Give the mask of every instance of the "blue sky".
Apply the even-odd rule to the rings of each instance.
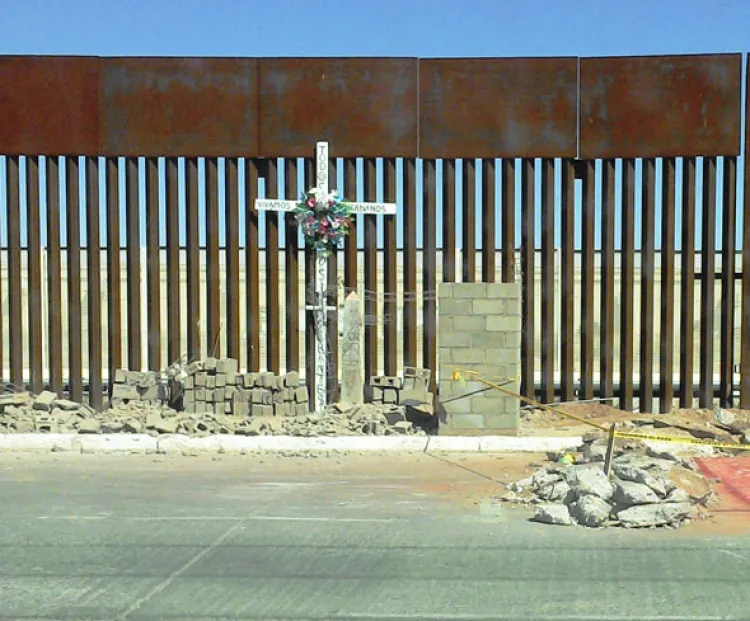
[[[57,54],[201,56],[418,56],[422,57],[503,56],[587,56],[737,52],[750,52],[750,0],[631,0],[627,2],[610,0],[379,0],[375,3],[355,0],[170,0],[0,0],[0,54]],[[5,242],[4,167],[0,161],[0,241]]]

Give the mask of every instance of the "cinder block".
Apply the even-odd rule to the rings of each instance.
[[[370,378],[370,386],[373,387],[394,388],[399,389],[401,386],[401,382],[400,378],[393,376],[374,376]]]
[[[142,376],[141,372],[137,371],[128,371],[127,374],[127,382],[130,383],[135,384],[139,382],[141,380]]]
[[[477,364],[485,362],[485,350],[476,348],[458,348],[451,350],[451,362],[458,364]]]
[[[384,389],[379,386],[372,386],[370,390],[371,392],[371,401],[375,403],[383,403],[383,397]]]
[[[456,332],[442,332],[438,334],[438,342],[440,347],[471,347],[472,343],[472,333]]]
[[[215,398],[215,389],[206,388],[205,391],[205,401],[208,403],[215,403],[216,399]]]
[[[205,371],[200,371],[194,375],[194,382],[196,388],[205,388],[206,386],[207,375]]]
[[[217,359],[213,357],[207,357],[203,363],[203,367],[205,371],[215,371],[217,366]]]
[[[520,363],[520,348],[507,348],[489,348],[485,349],[485,362],[489,364],[498,364],[503,365],[516,363]]]
[[[231,405],[232,413],[237,416],[245,417],[249,415],[249,404],[243,401],[233,402]]]
[[[248,373],[243,376],[243,383],[245,388],[252,388],[256,386],[258,375],[254,373]]]
[[[114,383],[123,383],[127,382],[128,374],[127,370],[123,369],[116,369],[113,380]]]
[[[522,316],[522,304],[520,299],[516,299],[514,300],[506,300],[506,314],[513,316]]]
[[[516,299],[520,299],[521,295],[521,283],[486,283],[487,298]]]
[[[188,404],[194,403],[196,399],[195,398],[195,391],[192,389],[188,390],[185,390],[183,394],[183,406],[186,406]]]
[[[274,416],[283,416],[285,417],[290,416],[291,412],[289,404],[285,403],[276,403],[274,406]]]
[[[486,329],[486,317],[482,316],[475,316],[452,316],[452,329],[461,332],[474,332],[481,331]]]
[[[226,378],[226,385],[228,385],[235,386],[237,383],[238,373],[234,371],[229,371],[225,374]]]
[[[445,333],[453,331],[453,316],[449,315],[445,315],[444,313],[439,313],[438,320],[438,333]]]
[[[215,377],[215,387],[218,388],[222,388],[226,386],[226,375],[222,373],[220,374],[216,373],[218,374]]]
[[[274,414],[274,410],[272,405],[268,404],[261,405],[253,405],[253,416],[257,416],[272,417]],[[256,415],[256,409],[258,413]]]
[[[471,315],[473,311],[472,300],[468,299],[454,299],[451,298],[447,299],[440,299],[439,304],[439,313],[447,315]]]
[[[221,402],[226,400],[225,393],[225,389],[223,388],[216,388],[214,391],[214,400],[216,403]]]
[[[453,292],[455,288],[455,283],[438,283],[438,296],[440,299],[453,297]]]
[[[277,390],[272,393],[272,402],[273,404],[284,403],[284,398],[283,391]]]
[[[384,404],[391,404],[396,405],[399,401],[399,391],[393,388],[384,388],[382,400]]]
[[[216,402],[218,403],[214,403],[214,413],[217,415],[223,415],[227,413],[226,404],[223,402]]]
[[[519,330],[518,332],[508,332],[504,333],[505,346],[509,348],[520,348],[522,343],[522,334]]]
[[[204,388],[196,388],[194,391],[195,397],[195,401],[198,402],[205,402],[206,400],[206,389]]]
[[[127,384],[114,384],[112,390],[112,398],[114,399],[131,400],[136,401],[140,400],[140,395],[136,386],[132,386]]]
[[[480,414],[466,413],[461,414],[451,414],[448,418],[448,426],[454,429],[474,429],[476,430],[485,428],[485,420],[484,415]]]
[[[294,402],[295,396],[295,392],[296,388],[285,388],[281,391],[283,402]]]
[[[299,386],[300,380],[298,372],[292,371],[283,376],[283,387],[290,388],[295,388]]]
[[[506,347],[505,338],[506,333],[502,332],[489,332],[485,331],[481,332],[471,333],[472,342],[474,347],[485,348],[502,348]]]
[[[294,398],[295,402],[301,404],[309,402],[309,393],[308,388],[305,384],[305,386],[300,386],[294,390]]]
[[[497,299],[474,299],[472,302],[472,311],[474,314],[489,315],[501,315],[505,314],[505,300]]]
[[[139,390],[141,401],[158,401],[167,399],[167,391],[165,386],[161,384],[155,384]]]
[[[502,413],[500,414],[491,414],[485,415],[485,427],[490,430],[514,432],[518,429],[519,418],[516,413]]]
[[[276,384],[276,377],[274,373],[270,372],[264,372],[260,373],[257,379],[257,384],[264,388],[273,388]]]
[[[272,402],[272,393],[267,390],[257,388],[250,391],[250,401],[254,404],[259,404],[270,405]]]
[[[306,416],[309,412],[309,403],[298,403],[294,405],[294,416]]]
[[[486,318],[486,331],[503,332],[521,332],[521,316],[515,316],[507,315],[505,316],[490,316]]]
[[[216,373],[226,373],[231,371],[235,373],[238,371],[239,365],[237,360],[233,358],[222,358],[217,360],[216,367]]]
[[[216,376],[212,375],[209,375],[206,379],[206,388],[209,389],[215,389],[216,387]]]
[[[198,361],[194,361],[187,364],[185,368],[185,372],[190,376],[193,376],[201,370],[201,365]]]
[[[195,388],[195,379],[193,376],[189,376],[187,377],[186,377],[183,383],[183,388],[187,390],[190,390]]]
[[[481,398],[477,399],[475,398],[470,400],[470,405],[471,413],[476,414],[481,414],[496,415],[505,413],[504,399]]]
[[[487,296],[487,289],[485,283],[455,283],[452,293],[452,298],[483,298]]]
[[[184,413],[192,414],[196,413],[196,404],[195,402],[191,402],[189,403],[184,403],[183,408]]]

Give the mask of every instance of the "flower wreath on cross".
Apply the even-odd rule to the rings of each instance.
[[[340,199],[337,191],[326,193],[317,188],[310,188],[302,197],[295,210],[296,220],[301,227],[306,243],[313,247],[316,251],[327,257],[331,255],[348,233],[352,222],[352,215],[349,205]]]

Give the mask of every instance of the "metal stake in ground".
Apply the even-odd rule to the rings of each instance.
[[[306,310],[313,310],[315,315],[315,337],[316,341],[315,374],[315,399],[316,411],[322,411],[327,404],[327,313],[329,309],[326,300],[328,274],[327,265],[327,258],[318,252],[316,256],[315,285],[315,304]],[[316,169],[316,187],[326,195],[329,191],[329,150],[327,142],[317,142],[315,151]],[[396,214],[396,203],[347,202],[352,213],[391,215]],[[255,209],[288,212],[296,209],[298,201],[266,199],[255,199]],[[334,305],[330,310],[336,310]]]

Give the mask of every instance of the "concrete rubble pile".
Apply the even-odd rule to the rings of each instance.
[[[696,495],[681,488],[678,482],[685,480],[685,474],[701,479],[692,460],[674,455],[655,456],[639,450],[619,451],[613,462],[610,477],[605,474],[603,464],[606,442],[600,440],[583,446],[588,463],[576,464],[560,463],[541,468],[531,476],[508,485],[509,492],[501,499],[507,502],[534,505],[534,520],[542,523],[594,527],[608,527],[615,526],[630,528],[678,527],[694,519],[705,516],[705,506],[714,499],[710,491]]]
[[[117,433],[178,434],[205,436],[214,434],[315,436],[328,435],[424,435],[423,431],[407,419],[407,406],[385,403],[355,405],[340,403],[329,407],[322,413],[310,413],[309,392],[295,371],[279,376],[273,373],[238,373],[238,362],[232,359],[208,358],[204,361],[172,365],[166,373],[117,371],[113,380],[110,408],[99,413],[88,406],[60,398],[53,392],[46,391],[37,396],[22,392],[0,395],[0,433]]]

